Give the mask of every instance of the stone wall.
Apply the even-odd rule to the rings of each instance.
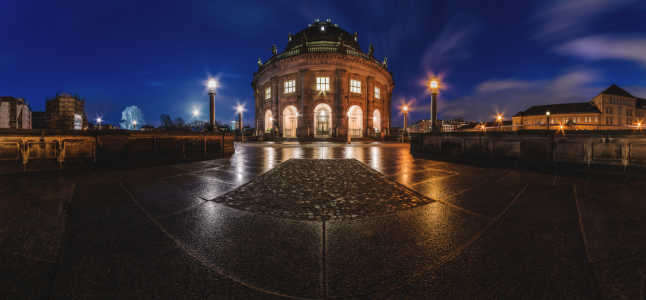
[[[534,131],[500,132],[464,132],[442,133],[411,133],[411,152],[418,153],[464,157],[497,158],[532,163],[563,164],[573,164],[588,167],[605,166],[646,168],[646,133],[638,131]]]
[[[93,168],[97,166],[113,167],[134,165],[159,161],[193,159],[200,159],[234,153],[234,133],[209,133],[141,131],[107,130],[84,131],[60,130],[16,130],[6,129],[0,131],[0,173],[24,171],[75,168]]]

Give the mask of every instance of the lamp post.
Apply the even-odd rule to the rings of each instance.
[[[351,140],[350,127],[350,118],[351,114],[349,110],[347,114],[348,118],[348,133],[347,137],[348,139],[347,144],[351,144]]]
[[[135,121],[137,120],[133,121],[133,126],[134,124],[133,129],[133,130],[137,131],[136,130],[137,121]]]
[[[431,90],[431,108],[432,112],[431,113],[431,132],[436,132],[440,130],[437,126],[437,103],[438,87],[438,83],[436,79],[433,79],[430,84]]]
[[[546,124],[547,128],[546,126],[547,130],[551,129],[549,128],[550,126],[550,113],[548,110],[546,113]]]
[[[242,115],[242,110],[243,110],[241,106],[238,106],[237,110],[239,115],[239,127],[241,136],[241,140],[242,140],[242,136],[244,136],[243,131],[243,127],[241,115]]]
[[[212,77],[208,83],[208,84],[210,100],[209,112],[210,122],[209,127],[209,131],[216,131],[215,122],[215,94],[216,96],[215,90],[216,84],[215,80]]]
[[[402,142],[404,142],[406,133],[407,133],[407,113],[408,109],[407,106],[405,106],[403,107],[404,117],[404,129],[402,133]]]
[[[299,119],[299,114],[300,113],[296,112],[296,119],[297,125],[296,127],[298,128],[294,128],[293,124],[292,126],[292,130],[296,130],[295,133],[296,133],[296,137],[300,136],[299,135],[298,129]]]
[[[102,119],[101,118],[97,118],[98,125],[99,127],[99,131],[101,128],[101,123]]]
[[[496,118],[498,119],[499,128],[498,128],[500,132],[501,130],[502,118],[500,115]]]

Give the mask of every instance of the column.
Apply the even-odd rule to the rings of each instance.
[[[272,77],[271,80],[271,103],[273,120],[272,123],[272,131],[276,130],[277,136],[280,136],[279,119],[280,118],[279,111],[278,86],[279,78],[277,77]]]
[[[311,117],[309,113],[309,107],[305,103],[309,104],[310,96],[309,90],[308,69],[299,70],[299,74],[300,104],[299,113],[300,117],[297,118],[299,123],[298,124],[299,136],[307,136],[308,134],[307,127],[309,127]]]
[[[374,132],[373,126],[374,100],[374,86],[375,84],[374,79],[376,78],[369,76],[366,77],[367,87],[367,92],[366,90],[367,95],[366,100],[366,111],[365,115],[366,115],[364,123],[365,124],[364,129],[364,136],[368,137],[372,136],[371,131]]]
[[[347,74],[346,70],[342,69],[336,69],[336,79],[335,101],[332,114],[335,119],[333,123],[335,127],[334,132],[338,132],[338,135],[347,134],[347,132],[343,132],[341,129],[345,127],[347,130],[349,126],[343,126],[344,123],[348,123],[346,113],[344,109],[344,105],[347,101],[346,100],[347,98],[345,86],[347,83]],[[346,120],[345,122],[342,120]]]

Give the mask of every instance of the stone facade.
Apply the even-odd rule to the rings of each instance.
[[[289,35],[289,44],[283,53],[275,53],[271,58],[261,65],[251,84],[254,91],[256,124],[260,135],[272,132],[272,136],[289,137],[343,137],[351,130],[352,135],[365,137],[374,136],[376,132],[389,132],[391,100],[394,82],[386,64],[381,63],[372,56],[372,50],[365,55],[355,43],[346,43],[348,38],[357,38],[328,22],[316,22],[295,36]],[[303,42],[295,45],[292,38]],[[314,31],[320,31],[325,33],[310,34]]]
[[[32,114],[31,109],[27,101],[21,98],[16,98],[9,96],[0,97],[0,128],[27,129],[32,129]]]
[[[615,85],[613,85],[585,103],[575,103],[535,106],[523,112],[517,113],[513,118],[514,130],[546,129],[547,118],[546,112],[551,111],[549,123],[551,130],[633,130],[645,126],[646,99],[637,98]]]

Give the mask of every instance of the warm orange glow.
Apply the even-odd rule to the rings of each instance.
[[[404,106],[403,109],[405,111],[409,110],[408,109],[407,106]]]
[[[500,120],[501,120],[501,116],[498,116],[497,119]]]
[[[560,129],[563,129],[563,125],[560,125]]]
[[[438,83],[436,79],[433,79],[430,84],[430,87],[433,89],[437,89],[438,87]]]

